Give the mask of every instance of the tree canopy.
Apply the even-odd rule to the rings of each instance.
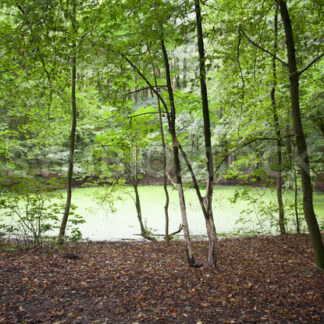
[[[3,0],[0,5],[0,110],[0,142],[1,170],[0,183],[4,193],[31,178],[48,185],[45,190],[53,190],[51,179],[58,179],[57,188],[67,187],[67,197],[59,235],[63,239],[73,200],[72,187],[74,182],[125,183],[133,185],[142,236],[152,238],[141,220],[140,198],[137,189],[140,178],[147,176],[164,178],[166,206],[166,225],[168,200],[167,183],[174,185],[178,191],[188,264],[197,267],[191,245],[184,192],[186,185],[195,188],[209,240],[208,265],[217,265],[217,244],[212,205],[213,186],[216,182],[231,181],[276,185],[278,218],[276,224],[279,233],[284,234],[292,227],[287,216],[289,206],[282,198],[282,191],[286,189],[303,192],[303,212],[312,241],[315,261],[319,268],[324,268],[324,250],[318,221],[313,208],[313,189],[324,181],[324,145],[323,38],[323,3],[314,0],[288,1],[171,0],[117,0],[110,1],[70,0]],[[296,231],[300,232],[297,197],[294,204]],[[170,238],[167,224],[165,238]]]

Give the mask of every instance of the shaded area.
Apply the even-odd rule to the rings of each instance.
[[[218,323],[280,322],[317,323],[324,321],[324,293],[323,289],[324,273],[317,270],[313,264],[310,241],[307,235],[289,235],[280,237],[263,237],[228,239],[219,241],[219,261],[220,271],[206,267],[198,268],[188,268],[184,255],[184,245],[183,241],[173,242],[168,249],[163,242],[144,243],[138,242],[112,242],[82,243],[59,250],[20,252],[1,252],[0,265],[0,323],[24,322],[86,323],[96,321],[103,323],[198,323]],[[197,262],[204,263],[207,250],[207,242],[193,241],[193,247]]]

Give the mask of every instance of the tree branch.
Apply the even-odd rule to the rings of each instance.
[[[239,29],[238,43],[237,46],[237,62],[239,69],[241,77],[242,85],[242,91],[241,114],[242,114],[244,104],[245,94],[245,81],[243,73],[241,66],[240,59],[240,53],[241,35],[241,30]]]
[[[45,72],[47,76],[48,81],[51,87],[52,82],[51,81],[51,77],[49,71],[48,71],[44,60],[43,57],[38,48],[37,47],[38,55],[39,57]]]
[[[179,226],[179,229],[176,231],[169,234],[169,237],[171,237],[181,232],[183,228],[183,226],[181,223]]]
[[[240,25],[240,30],[244,37],[253,45],[262,51],[268,54],[280,62],[283,66],[288,67],[288,63],[284,61],[279,58],[274,54],[266,49],[265,49],[255,42],[249,37],[247,35],[241,27]]]
[[[165,107],[165,111],[168,121],[169,128],[170,128],[171,122],[171,118],[169,114],[168,107],[162,96],[160,94],[149,81],[145,76],[134,63],[127,58],[122,52],[118,52],[130,65],[141,77],[147,84],[161,101],[164,107]],[[198,183],[194,173],[191,165],[180,143],[179,142],[177,137],[175,136],[176,137],[177,145],[183,158],[190,173],[193,181],[194,185],[198,198],[199,201],[204,214],[206,214],[206,210],[203,201],[203,199],[200,192]]]
[[[149,90],[147,89],[151,90],[151,87],[145,87],[141,88],[137,90],[126,93],[123,95],[125,96],[140,92],[145,90]],[[159,88],[164,88],[168,86],[165,85],[161,85],[155,86],[151,85],[154,87]]]
[[[25,14],[25,12],[21,5],[17,3],[16,5],[19,10],[22,14]]]
[[[179,226],[179,229],[174,232],[170,233],[168,236],[169,239],[172,239],[172,235],[173,236],[181,232],[183,228],[183,226],[181,223]],[[160,237],[165,235],[163,234],[151,234],[151,236],[155,236]]]
[[[132,61],[121,52],[118,53],[129,63],[129,64],[141,77],[160,100],[165,108],[165,111],[168,119],[168,123],[170,126],[170,118],[168,110],[168,107],[165,101],[158,91],[155,88],[149,81],[146,77]]]
[[[159,114],[159,112],[145,112],[147,113],[143,113],[135,115],[128,116],[127,118],[131,118],[130,119],[138,117],[145,115],[154,114]],[[165,112],[160,112],[163,114],[165,114]]]
[[[219,169],[223,163],[230,155],[234,153],[240,149],[253,143],[257,141],[275,141],[279,138],[265,137],[263,138],[255,138],[244,143],[238,147],[231,151],[227,154],[224,157],[217,166],[214,171],[214,176],[216,173]],[[292,137],[295,135],[288,135],[284,137]]]
[[[321,59],[324,55],[324,50],[323,52],[309,63],[304,69],[299,72],[298,73],[299,76],[306,71],[314,64]]]
[[[169,181],[175,190],[177,190],[177,185],[172,178],[169,172],[166,172],[166,175]]]

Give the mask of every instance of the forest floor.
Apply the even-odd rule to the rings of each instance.
[[[184,243],[180,241],[173,242],[168,248],[163,242],[95,242],[81,243],[59,249],[49,248],[41,250],[19,251],[9,252],[4,250],[0,251],[0,323],[212,323],[324,323],[324,272],[317,270],[312,261],[311,245],[307,235],[287,235],[287,236],[240,238],[219,240],[218,261],[219,269],[206,267],[207,243],[199,241],[193,242],[197,261],[204,266],[197,268],[189,268],[185,261]]]

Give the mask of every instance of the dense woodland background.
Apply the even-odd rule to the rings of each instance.
[[[36,207],[39,200],[30,197],[31,192],[36,195],[62,188],[68,189],[65,206],[54,206],[50,211],[52,219],[60,222],[60,239],[64,236],[73,201],[72,185],[107,185],[111,189],[124,184],[132,185],[142,236],[152,239],[142,221],[138,185],[142,183],[164,183],[166,195],[166,227],[165,240],[169,240],[167,207],[168,203],[167,184],[178,189],[189,265],[195,265],[186,218],[186,203],[183,196],[183,185],[195,188],[205,218],[209,244],[208,264],[216,265],[216,237],[212,209],[213,183],[243,183],[273,186],[277,191],[278,201],[276,207],[278,232],[285,235],[288,225],[285,215],[291,213],[295,231],[300,232],[299,222],[305,217],[312,240],[316,265],[324,268],[324,252],[319,225],[313,210],[312,190],[324,190],[324,143],[323,32],[324,10],[322,1],[309,0],[297,1],[249,1],[209,0],[201,1],[125,0],[119,1],[57,0],[3,0],[0,6],[0,110],[1,200],[3,208],[14,210],[14,204],[5,198],[12,194],[27,198]],[[283,200],[282,191],[286,189],[294,191],[295,201],[288,203]],[[303,210],[297,195],[303,192]]]

